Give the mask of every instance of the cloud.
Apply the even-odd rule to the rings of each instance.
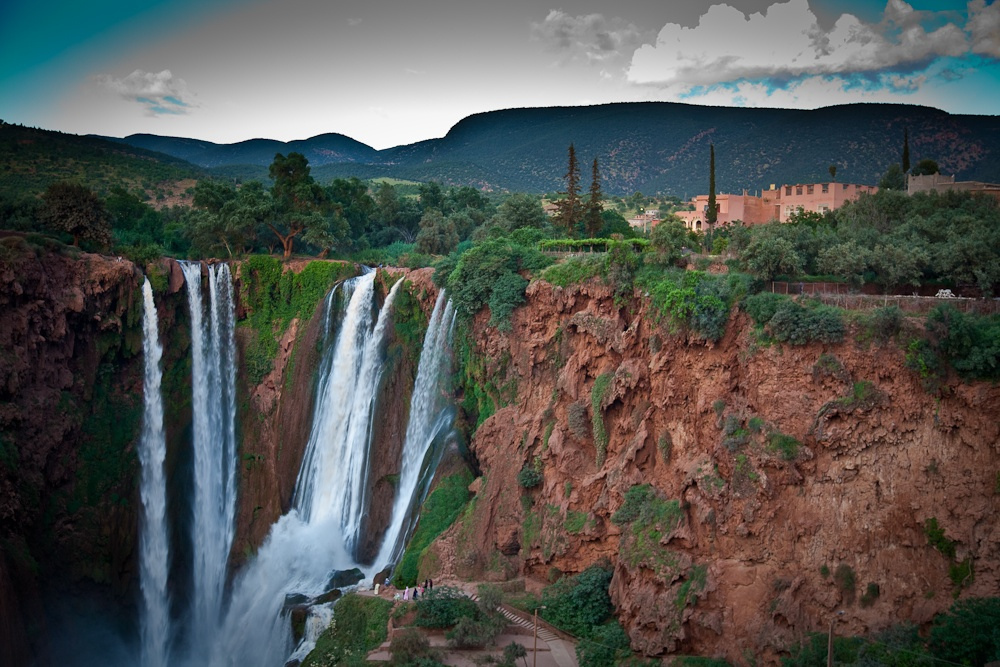
[[[582,58],[591,63],[606,63],[617,60],[624,62],[642,43],[652,43],[654,31],[641,29],[619,18],[608,19],[600,14],[573,16],[559,10],[551,10],[541,23],[531,23],[531,33],[534,38],[546,44],[550,50],[562,54],[572,60]]]
[[[185,100],[191,97],[183,80],[174,78],[169,69],[156,73],[136,70],[124,78],[116,78],[111,75],[103,74],[95,77],[98,84],[127,100],[136,102],[143,106],[146,114],[150,116],[187,114],[195,105]]]
[[[747,15],[727,5],[714,5],[701,18],[697,26],[689,29],[670,22],[661,29],[654,45],[642,46],[636,51],[626,74],[630,82],[642,84],[707,86],[745,80],[765,82],[775,89],[816,76],[833,76],[848,80],[860,76],[881,81],[881,73],[912,74],[923,71],[938,58],[963,56],[973,49],[987,56],[998,52],[997,23],[1000,19],[1000,5],[985,6],[985,0],[972,0],[966,30],[943,19],[944,13],[920,12],[902,0],[889,0],[880,23],[866,23],[851,14],[843,14],[831,27],[823,29],[806,0],[790,0],[772,5],[764,12]],[[898,84],[886,78],[885,84],[895,88]]]
[[[347,18],[347,22],[350,27],[357,27],[363,22],[363,18]]]

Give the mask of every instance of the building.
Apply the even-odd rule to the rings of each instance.
[[[715,199],[718,208],[717,225],[726,225],[739,220],[746,225],[756,225],[774,221],[787,222],[792,215],[798,212],[808,211],[822,214],[836,209],[866,193],[877,193],[878,187],[855,184],[829,182],[823,183],[785,185],[778,187],[772,185],[758,196],[749,195],[745,189],[742,195],[718,194]],[[694,211],[682,211],[675,214],[683,220],[687,228],[697,232],[705,229],[708,206],[708,195],[699,195],[690,201]]]
[[[628,219],[627,221],[630,227],[634,230],[640,231],[647,233],[656,225],[660,222],[657,212],[647,212]]]
[[[929,175],[909,175],[907,181],[907,194],[912,195],[918,192],[927,192],[934,191],[938,192],[953,191],[959,191],[992,196],[1000,202],[1000,184],[994,184],[976,181],[955,181],[955,176],[945,176],[941,174],[933,174]]]
[[[766,223],[774,219],[774,209],[759,197],[749,195],[745,189],[741,195],[731,194],[716,194],[717,218],[716,225],[727,225],[737,220],[749,225]],[[705,228],[708,209],[708,195],[698,195],[689,202],[694,207],[694,211],[679,211],[675,213],[685,224],[686,228],[696,231],[701,231]]]
[[[778,188],[772,187],[762,192],[762,199],[777,207],[776,219],[786,223],[793,214],[801,212],[812,212],[821,214],[838,209],[846,203],[855,200],[862,194],[874,194],[879,189],[875,186],[845,183],[829,182],[823,183],[784,185]]]

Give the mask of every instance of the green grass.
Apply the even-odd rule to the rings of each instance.
[[[365,665],[367,653],[382,644],[387,638],[387,629],[392,602],[381,598],[363,596],[356,594],[349,594],[336,602],[334,609],[334,617],[330,627],[317,639],[316,647],[309,654],[302,663],[302,667],[322,667],[328,665]]]
[[[394,585],[399,588],[416,584],[419,574],[419,561],[424,552],[434,539],[450,526],[458,518],[469,499],[468,485],[472,482],[472,474],[466,471],[445,477],[431,493],[423,505],[417,526],[404,554],[394,577]]]

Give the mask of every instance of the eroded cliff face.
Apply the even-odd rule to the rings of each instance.
[[[839,609],[844,611],[837,633],[860,634],[904,621],[924,623],[951,604],[954,595],[988,596],[1000,589],[1000,419],[1000,387],[954,381],[940,399],[924,392],[895,343],[882,347],[850,340],[836,345],[757,347],[747,318],[736,312],[722,341],[710,346],[657,325],[641,297],[617,307],[608,289],[596,282],[564,290],[536,280],[528,289],[526,304],[514,311],[511,335],[487,327],[488,311],[474,322],[475,354],[508,402],[479,427],[470,446],[482,469],[473,513],[434,547],[444,575],[505,578],[522,572],[542,578],[578,572],[601,560],[614,565],[611,596],[634,649],[650,656],[683,653],[719,656],[741,664],[751,655],[774,661],[778,652],[812,631],[824,630]],[[957,551],[951,559],[929,544],[925,526],[933,518]],[[543,473],[540,486],[520,487],[517,473],[529,466]],[[618,514],[632,488],[631,504]]]
[[[142,411],[141,275],[131,262],[85,253],[43,239],[8,233],[0,239],[0,585],[0,664],[25,664],[33,651],[29,640],[45,631],[39,594],[43,584],[63,587],[83,579],[97,582],[125,602],[134,583],[138,468],[135,451]]]

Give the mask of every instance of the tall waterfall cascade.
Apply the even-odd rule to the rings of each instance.
[[[323,303],[323,350],[318,367],[312,424],[295,487],[291,510],[277,521],[254,557],[230,579],[228,559],[234,539],[237,480],[235,303],[232,277],[226,264],[204,265],[181,261],[190,318],[191,390],[191,481],[190,516],[179,517],[182,545],[190,543],[190,557],[181,549],[181,568],[190,565],[190,581],[170,582],[172,557],[167,507],[166,452],[157,315],[149,282],[144,285],[145,414],[140,449],[141,472],[141,667],[253,665],[276,667],[290,659],[303,659],[333,616],[330,604],[312,607],[308,631],[296,651],[286,610],[290,604],[311,601],[329,591],[333,573],[360,567],[367,577],[399,559],[440,456],[441,435],[449,431],[455,414],[441,383],[449,379],[454,311],[443,292],[437,298],[424,339],[411,400],[396,494],[377,558],[371,563],[357,562],[370,500],[370,465],[381,454],[373,450],[387,338],[393,322],[393,306],[404,281],[396,280],[378,307],[374,270],[334,286]]]
[[[441,383],[450,376],[452,355],[451,346],[455,314],[451,301],[446,299],[445,290],[440,290],[425,335],[410,407],[410,416],[405,436],[398,489],[389,523],[375,565],[379,567],[399,561],[408,538],[415,524],[416,509],[423,500],[437,464],[429,466],[428,455],[434,455],[433,445],[450,426],[453,417],[444,393],[440,389]]]
[[[234,330],[235,318],[232,281],[228,264],[216,264],[208,267],[208,299],[202,296],[202,263],[181,263],[186,282],[191,325],[193,479],[191,538],[193,557],[190,626],[190,645],[194,653],[204,653],[215,640],[214,631],[222,614],[228,559],[233,540],[236,499],[237,445],[235,431],[235,384],[236,372]]]
[[[168,528],[166,514],[166,478],[164,468],[166,445],[163,423],[163,404],[161,392],[162,373],[161,368],[162,347],[159,339],[158,318],[150,282],[146,279],[143,286],[144,409],[141,436],[138,451],[141,469],[140,494],[142,504],[140,532],[140,584],[142,599],[140,615],[141,663],[142,667],[166,667],[169,661],[170,605],[167,586],[170,562]]]

